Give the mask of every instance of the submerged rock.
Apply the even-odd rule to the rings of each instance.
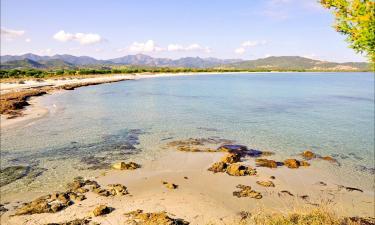
[[[261,199],[262,197],[261,193],[257,192],[253,190],[252,190],[251,186],[248,186],[239,184],[239,185],[235,186],[239,189],[240,189],[239,191],[235,191],[233,192],[233,196],[235,196],[239,198],[242,197],[248,197],[257,199]]]
[[[323,156],[321,157],[320,158],[320,159],[331,162],[332,163],[338,163],[338,161],[332,157],[330,156]]]
[[[225,155],[221,158],[221,162],[228,163],[230,164],[239,162],[241,157],[240,156],[239,154],[235,153],[229,153]]]
[[[188,146],[182,145],[184,146],[179,146],[178,145],[177,150],[187,152],[216,152],[216,150],[215,149],[205,148],[201,148],[193,146]]]
[[[176,184],[164,181],[161,183],[166,187],[170,189],[177,189],[178,188],[178,184],[177,186]]]
[[[93,211],[93,215],[96,216],[101,216],[107,214],[108,214],[112,211],[111,208],[108,207],[104,205],[100,205],[96,207]]]
[[[165,212],[149,213],[144,213],[143,210],[136,210],[128,213],[123,214],[126,216],[126,217],[133,221],[134,224],[151,225],[187,225],[190,223],[186,221],[185,220],[172,218]]]
[[[237,145],[231,144],[229,145],[223,145],[218,148],[218,151],[225,152],[236,152],[245,151],[247,150],[247,146],[241,145]]]
[[[231,164],[227,167],[226,171],[228,175],[235,176],[243,176],[252,175],[256,175],[256,170],[250,167],[244,165],[236,164]]]
[[[266,187],[275,187],[275,184],[271,181],[257,181],[256,183],[259,185]]]
[[[139,164],[132,162],[127,163],[123,162],[118,162],[120,163],[116,163],[112,165],[113,170],[114,169],[121,170],[134,170],[141,167]]]
[[[256,162],[256,166],[263,167],[273,168],[277,168],[278,164],[277,162],[273,160],[263,159],[256,159],[255,162]]]
[[[27,178],[31,181],[35,178],[39,176],[45,171],[48,169],[46,169],[32,166],[11,166],[0,170],[0,187],[4,186],[22,178]]]

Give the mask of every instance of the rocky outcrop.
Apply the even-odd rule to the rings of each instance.
[[[166,212],[148,213],[143,212],[143,210],[137,210],[127,213],[123,214],[131,221],[128,222],[133,222],[134,224],[151,225],[187,225],[190,223],[182,219],[179,219],[171,218]]]
[[[124,163],[126,162],[118,162],[120,163],[116,163],[112,165],[112,168],[118,170],[133,170],[137,169],[141,167],[140,165],[134,162]]]
[[[316,154],[309,150],[307,150],[303,152],[302,151],[301,156],[306,160],[310,160],[316,157]]]
[[[217,162],[212,165],[210,165],[212,166],[208,168],[208,170],[213,172],[216,173],[221,172],[225,172],[228,166],[228,164],[224,162],[220,162],[222,161],[218,162]]]
[[[294,168],[299,168],[301,166],[310,166],[310,164],[308,162],[304,161],[299,161],[295,159],[287,159],[285,160],[284,161],[284,165],[288,167],[289,168],[296,169]]]
[[[49,223],[45,225],[88,225],[90,224],[90,220],[85,218],[83,219],[77,219],[70,221],[58,223]]]
[[[256,162],[256,166],[261,167],[276,168],[277,168],[278,164],[277,162],[273,160],[263,159],[256,159],[255,162]]]
[[[275,184],[271,181],[257,181],[256,183],[259,185],[266,187],[275,187]]]
[[[112,211],[110,207],[108,207],[105,205],[100,205],[96,207],[93,211],[94,212],[92,212],[94,216],[100,216],[108,214]]]
[[[241,190],[237,191],[235,191],[233,192],[233,196],[235,196],[239,198],[244,197],[248,197],[257,199],[261,199],[262,197],[261,193],[257,192],[253,190],[252,190],[251,186],[248,186],[239,184],[235,187]]]
[[[221,162],[228,163],[230,164],[239,162],[241,158],[239,154],[235,153],[229,153],[225,155],[221,158]]]
[[[31,202],[27,203],[20,207],[16,209],[16,211],[15,215],[35,214],[46,213],[54,213],[66,208],[67,207],[71,205],[72,203],[69,198],[65,198],[65,196],[59,199],[52,199],[50,194],[39,198]]]
[[[256,175],[256,170],[250,167],[244,165],[236,164],[231,164],[227,167],[226,172],[227,174],[231,176],[243,176],[252,175]]]

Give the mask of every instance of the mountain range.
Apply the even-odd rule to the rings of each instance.
[[[340,63],[323,61],[297,56],[274,56],[253,60],[231,59],[206,58],[194,57],[186,57],[177,59],[161,58],[155,58],[144,54],[130,55],[112,59],[104,60],[100,60],[87,56],[60,55],[48,56],[41,56],[29,53],[22,55],[5,55],[0,58],[2,69],[23,69],[27,68],[44,69],[75,69],[85,67],[107,67],[123,65],[145,66],[150,67],[173,67],[196,68],[216,68],[250,70],[260,69],[277,70],[342,70],[365,71],[371,70],[370,64],[363,62],[354,62]]]

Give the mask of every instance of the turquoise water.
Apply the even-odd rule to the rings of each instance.
[[[34,180],[26,182],[29,190],[50,182],[53,186],[82,173],[95,174],[96,169],[104,168],[116,160],[132,158],[143,160],[157,158],[160,153],[166,150],[162,148],[169,140],[194,137],[217,137],[229,139],[256,149],[274,151],[279,159],[298,154],[306,149],[311,149],[320,155],[333,155],[339,160],[340,166],[321,165],[325,170],[346,182],[353,182],[365,188],[372,188],[374,176],[374,75],[370,73],[257,73],[253,74],[225,74],[170,77],[142,79],[81,88],[71,91],[41,97],[42,104],[51,110],[49,115],[28,125],[1,131],[1,166],[27,165],[48,169]],[[24,178],[2,187],[2,192],[21,191]],[[97,164],[104,164],[96,168],[92,167]]]

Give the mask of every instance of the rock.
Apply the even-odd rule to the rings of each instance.
[[[212,167],[208,168],[208,170],[213,172],[216,173],[221,172],[225,172],[228,166],[229,165],[223,162],[217,162],[212,165],[210,166]]]
[[[300,166],[306,166],[304,167],[309,166],[311,166],[309,165],[311,164],[306,161],[299,161]]]
[[[216,150],[215,149],[205,148],[200,148],[193,146],[179,146],[178,145],[177,150],[187,152],[216,152]]]
[[[299,168],[300,165],[298,160],[294,159],[287,159],[285,160],[284,161],[284,165],[288,167],[289,168]]]
[[[178,188],[178,184],[177,186],[176,184],[164,181],[161,183],[166,187],[170,189],[177,189]]]
[[[225,155],[221,158],[221,162],[228,163],[230,164],[235,163],[240,161],[240,155],[235,153],[229,153]]]
[[[136,163],[132,162],[127,163],[123,162],[118,162],[120,163],[116,163],[112,165],[113,170],[114,169],[121,170],[134,170],[141,167],[140,166],[140,165]]]
[[[32,214],[47,213],[52,213],[57,212],[67,207],[73,203],[68,199],[66,197],[65,193],[62,194],[58,194],[53,196],[51,195],[41,196],[43,197],[38,198],[31,202],[27,203],[20,207],[18,207],[15,214],[18,215]]]
[[[107,197],[111,195],[111,192],[105,189],[99,188],[95,188],[91,190],[93,191],[93,192],[101,196]]]
[[[304,151],[302,154],[301,152],[302,157],[306,159],[306,160],[310,160],[316,157],[316,154],[309,150]]]
[[[69,198],[74,201],[81,201],[86,199],[86,196],[84,195],[79,194],[72,192],[69,193]]]
[[[271,181],[257,181],[256,183],[259,185],[266,187],[275,187],[274,183]]]
[[[371,217],[349,217],[344,219],[347,221],[347,224],[365,225],[374,225],[375,223],[375,218]]]
[[[337,160],[330,156],[322,156],[324,157],[320,157],[320,159],[331,162],[332,163],[338,163]]]
[[[241,151],[245,151],[247,150],[247,146],[241,145],[235,145],[231,144],[229,145],[224,145],[220,146],[217,150],[223,152],[236,152],[236,153]]]
[[[6,212],[9,210],[3,206],[5,205],[1,204],[0,205],[0,215],[1,215]]]
[[[83,218],[85,219],[77,219],[70,221],[58,223],[49,223],[45,225],[88,225],[90,222],[90,220]]]
[[[117,195],[124,195],[128,194],[127,187],[121,184],[110,184],[107,186],[111,188],[108,190],[112,193],[110,194],[114,196]]]
[[[294,196],[291,192],[286,190],[283,190],[279,192],[279,196],[283,195],[281,194],[286,194],[290,196]]]
[[[226,171],[228,175],[235,176],[239,176],[254,175],[256,174],[256,170],[251,168],[244,165],[236,164],[231,164],[227,167]]]
[[[261,193],[255,191],[251,189],[251,186],[248,186],[239,184],[239,185],[235,186],[240,189],[239,191],[235,191],[233,192],[233,196],[235,196],[239,198],[242,197],[248,197],[257,199],[261,199],[262,197]]]
[[[96,207],[93,211],[93,215],[96,216],[101,216],[107,214],[108,214],[112,211],[111,208],[108,207],[104,205],[100,205]]]
[[[274,176],[270,176],[270,179],[276,179],[276,177]]]
[[[256,166],[263,167],[273,168],[277,168],[278,164],[277,162],[273,160],[263,159],[256,159],[255,162],[256,162]]]
[[[357,188],[349,187],[341,185],[338,185],[339,190],[343,189],[343,188],[350,192],[354,191],[363,192],[363,190]]]
[[[187,225],[190,223],[181,219],[170,218],[166,212],[148,213],[144,213],[143,210],[136,210],[128,213],[123,214],[130,219],[133,220],[134,224],[151,225]]]

